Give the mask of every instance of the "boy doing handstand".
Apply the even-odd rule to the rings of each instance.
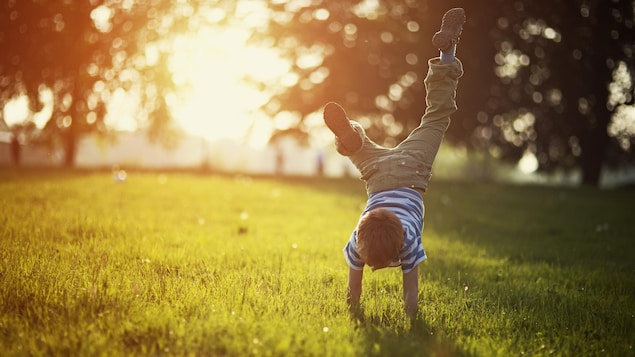
[[[430,179],[432,166],[445,132],[450,122],[450,117],[457,109],[455,98],[458,80],[463,74],[462,64],[455,56],[456,47],[465,19],[464,9],[454,8],[444,14],[440,31],[433,36],[432,42],[440,51],[440,57],[430,59],[428,73],[424,81],[426,92],[426,110],[418,127],[399,145],[391,149],[380,146],[369,139],[360,124],[350,121],[341,105],[331,102],[324,107],[324,121],[336,137],[336,146],[339,153],[348,157],[361,173],[361,178],[366,184],[368,199],[359,221],[344,249],[345,258],[349,266],[347,297],[350,308],[359,307],[364,265],[369,265],[373,271],[387,267],[401,266],[403,274],[403,297],[406,314],[412,318],[417,315],[418,295],[418,265],[427,258],[421,240],[424,212],[423,195],[427,188]]]

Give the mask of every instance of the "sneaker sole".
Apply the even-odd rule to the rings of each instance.
[[[324,108],[324,120],[327,127],[331,130],[344,146],[347,149],[351,151],[356,151],[361,147],[362,141],[357,131],[352,127],[348,118],[343,108],[339,104],[332,102],[328,102]]]
[[[449,10],[444,14],[440,31],[436,32],[432,38],[432,42],[434,46],[440,49],[446,49],[455,43],[458,43],[460,33],[458,30],[465,22],[466,18],[464,9],[460,8],[454,8]]]

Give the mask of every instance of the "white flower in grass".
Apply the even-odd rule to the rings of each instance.
[[[118,170],[113,173],[113,180],[116,182],[122,182],[126,181],[127,177],[127,174],[125,170]]]

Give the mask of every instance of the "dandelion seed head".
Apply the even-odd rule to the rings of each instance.
[[[329,332],[329,328],[325,326],[325,328],[324,326],[322,330],[324,333],[328,333]]]
[[[249,214],[246,212],[242,212],[240,215],[240,219],[243,220],[247,220],[249,218]]]
[[[125,170],[116,170],[113,175],[113,180],[116,182],[124,182],[127,178],[127,174]]]
[[[297,249],[298,248],[298,244],[297,243],[293,243],[291,246],[292,249]]]

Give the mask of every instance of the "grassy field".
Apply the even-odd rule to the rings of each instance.
[[[420,269],[420,299],[418,320],[408,321],[402,310],[400,270],[365,271],[362,316],[349,315],[345,302],[347,269],[341,251],[366,201],[362,183],[353,180],[285,179],[211,176],[182,173],[129,173],[126,182],[114,182],[109,172],[16,171],[0,170],[0,356],[44,355],[337,356],[635,356],[635,191],[526,187],[434,181],[425,197],[426,213],[423,241],[429,258]]]

